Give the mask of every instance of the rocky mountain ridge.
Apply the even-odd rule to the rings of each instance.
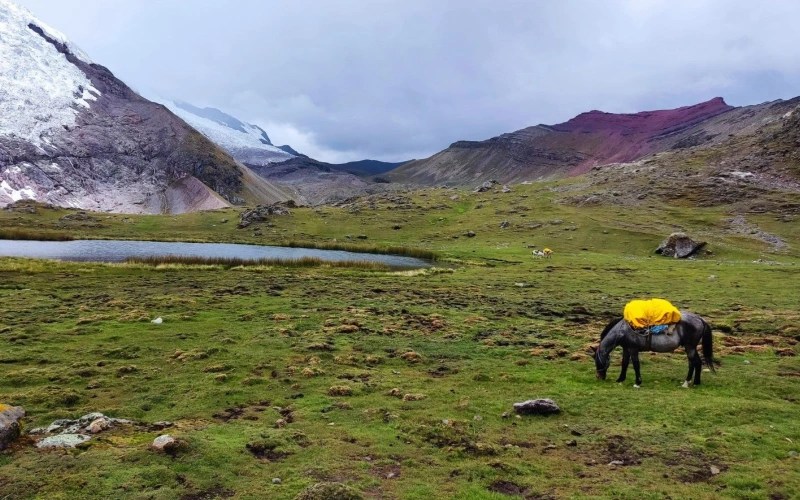
[[[566,122],[552,126],[537,125],[483,141],[459,141],[429,158],[410,162],[389,173],[388,177],[394,181],[423,185],[451,184],[456,185],[471,185],[492,179],[505,183],[561,178],[585,173],[598,166],[635,161],[656,153],[717,145],[733,137],[755,134],[761,128],[779,119],[788,110],[783,101],[740,107],[729,106],[722,98],[715,98],[702,103],[670,110],[649,111],[632,114],[617,114],[594,111],[583,113]]]
[[[171,213],[223,207],[252,198],[264,202],[287,199],[286,193],[263,180],[255,179],[259,186],[244,186],[243,178],[253,177],[244,167],[161,105],[142,98],[104,67],[92,62],[63,35],[44,24],[29,12],[6,0],[0,0],[0,53],[4,62],[0,67],[0,193],[0,206],[27,198],[58,205],[105,211],[137,213]]]

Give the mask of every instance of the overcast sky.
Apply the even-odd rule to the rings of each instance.
[[[581,1],[425,0],[17,0],[140,92],[218,108],[266,129],[275,144],[288,144],[312,157],[334,162],[365,158],[393,161],[426,157],[461,139],[480,140],[538,123],[560,123],[583,111],[631,112],[682,106],[721,96],[734,106],[800,96],[800,1],[680,0]]]

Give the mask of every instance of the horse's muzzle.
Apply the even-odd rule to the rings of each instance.
[[[604,371],[599,371],[599,369],[596,373],[596,378],[599,380],[605,380],[606,378],[606,372]]]

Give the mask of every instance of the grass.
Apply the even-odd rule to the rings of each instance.
[[[0,240],[26,240],[49,241],[70,241],[74,239],[71,235],[62,233],[35,231],[31,231],[23,229],[11,228],[0,229]]]
[[[126,260],[129,263],[153,266],[174,265],[207,266],[218,266],[228,269],[234,267],[257,266],[276,266],[292,268],[301,268],[325,266],[340,268],[352,268],[382,270],[388,270],[389,266],[381,263],[362,260],[356,261],[328,261],[315,257],[306,257],[294,259],[286,258],[267,258],[253,259],[210,257],[203,257],[172,255],[160,255],[162,256],[139,257],[132,257]]]
[[[160,431],[129,429],[106,431],[80,450],[42,453],[23,440],[0,456],[0,498],[178,498],[182,497],[291,498],[318,481],[344,482],[369,498],[460,498],[493,499],[521,497],[714,498],[791,498],[799,496],[797,404],[800,384],[798,357],[800,276],[797,226],[766,215],[747,216],[748,222],[785,239],[791,246],[779,252],[756,237],[728,232],[726,207],[686,207],[649,202],[634,212],[612,205],[581,207],[557,203],[562,183],[514,187],[513,193],[472,193],[440,189],[410,193],[402,204],[378,198],[347,208],[296,209],[254,229],[240,230],[222,220],[236,220],[235,210],[161,217],[94,214],[102,228],[61,221],[69,211],[41,210],[36,214],[0,213],[0,227],[68,231],[78,238],[182,239],[271,244],[304,240],[314,244],[351,244],[346,235],[367,235],[366,245],[419,247],[458,267],[400,272],[321,266],[117,265],[0,259],[0,402],[26,407],[26,429],[94,411],[145,422],[174,421],[167,432],[186,441],[186,449],[172,458],[147,448]],[[607,319],[632,298],[662,296],[709,319],[714,328],[718,373],[703,373],[703,385],[685,391],[679,387],[686,372],[685,354],[642,355],[643,388],[596,381],[590,351]],[[713,253],[688,262],[657,257],[651,251],[673,229],[706,238]],[[563,413],[547,418],[504,416],[516,401],[553,397]],[[531,246],[555,250],[551,260],[532,259]],[[611,379],[620,362],[618,351],[612,355]]]

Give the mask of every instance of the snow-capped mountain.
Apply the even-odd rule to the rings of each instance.
[[[285,161],[295,156],[273,145],[265,131],[258,126],[240,121],[236,118],[217,109],[209,107],[201,108],[182,101],[162,101],[170,110],[208,138],[226,151],[237,160],[248,165],[263,166],[272,163]]]
[[[220,207],[243,201],[272,201],[288,198],[285,192],[255,175],[164,107],[142,98],[104,67],[94,63],[62,34],[46,25],[26,10],[7,0],[0,0],[0,206],[27,198],[64,206],[119,212],[179,212]]]

